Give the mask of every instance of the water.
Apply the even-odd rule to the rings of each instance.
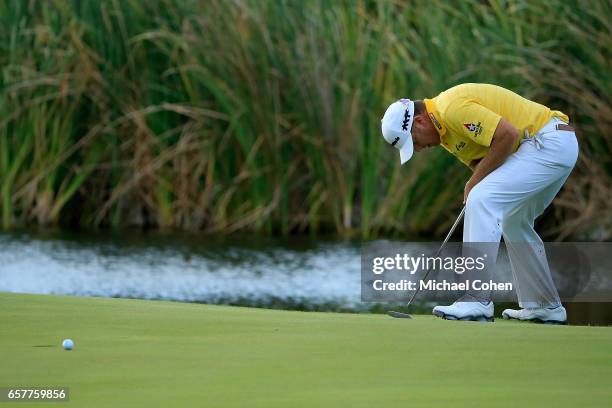
[[[15,233],[0,235],[0,291],[24,293],[74,295],[155,299],[313,310],[338,310],[357,311],[367,307],[360,302],[360,256],[358,243],[346,241],[315,241],[304,239],[281,240],[250,237],[214,239],[193,235],[154,234],[94,235],[82,233]]]
[[[389,304],[361,303],[360,298],[360,242],[299,239],[271,239],[258,237],[206,238],[199,235],[126,233],[114,234],[21,232],[17,233],[0,233],[0,291],[27,293],[156,299],[303,310],[352,311],[383,311],[396,306]],[[580,304],[567,304],[571,324],[612,324],[612,308],[610,303],[584,303]],[[411,310],[428,314],[433,304],[426,303],[413,306]]]

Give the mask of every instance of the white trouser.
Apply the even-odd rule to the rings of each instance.
[[[556,130],[556,125],[565,123],[554,117],[533,137],[523,139],[518,150],[513,154],[499,167],[487,176],[471,190],[467,200],[463,236],[463,242],[478,242],[495,243],[487,246],[489,250],[488,259],[495,260],[502,233],[507,247],[512,269],[514,284],[521,307],[554,307],[560,303],[559,295],[554,285],[544,250],[543,242],[534,229],[534,221],[552,201],[568,177],[576,162],[578,155],[578,145],[574,131]]]

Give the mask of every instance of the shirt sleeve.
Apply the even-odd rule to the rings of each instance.
[[[487,108],[475,102],[470,101],[468,102],[455,103],[450,106],[446,113],[446,122],[451,131],[482,146],[490,146],[495,131],[501,119],[501,116]]]

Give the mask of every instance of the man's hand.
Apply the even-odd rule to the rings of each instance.
[[[512,153],[519,140],[520,136],[519,131],[511,124],[502,118],[499,123],[494,133],[488,153],[481,161],[474,166],[474,172],[471,178],[466,184],[464,191],[464,204],[466,203],[470,192],[477,184],[489,174],[505,162],[505,161]]]

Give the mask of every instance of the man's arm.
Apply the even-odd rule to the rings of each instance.
[[[513,151],[520,137],[519,131],[511,124],[502,118],[497,126],[492,138],[489,150],[486,156],[475,165],[473,175],[466,184],[464,192],[464,203],[466,203],[470,190],[489,174],[498,167],[503,164]],[[473,163],[469,165],[472,167]]]

